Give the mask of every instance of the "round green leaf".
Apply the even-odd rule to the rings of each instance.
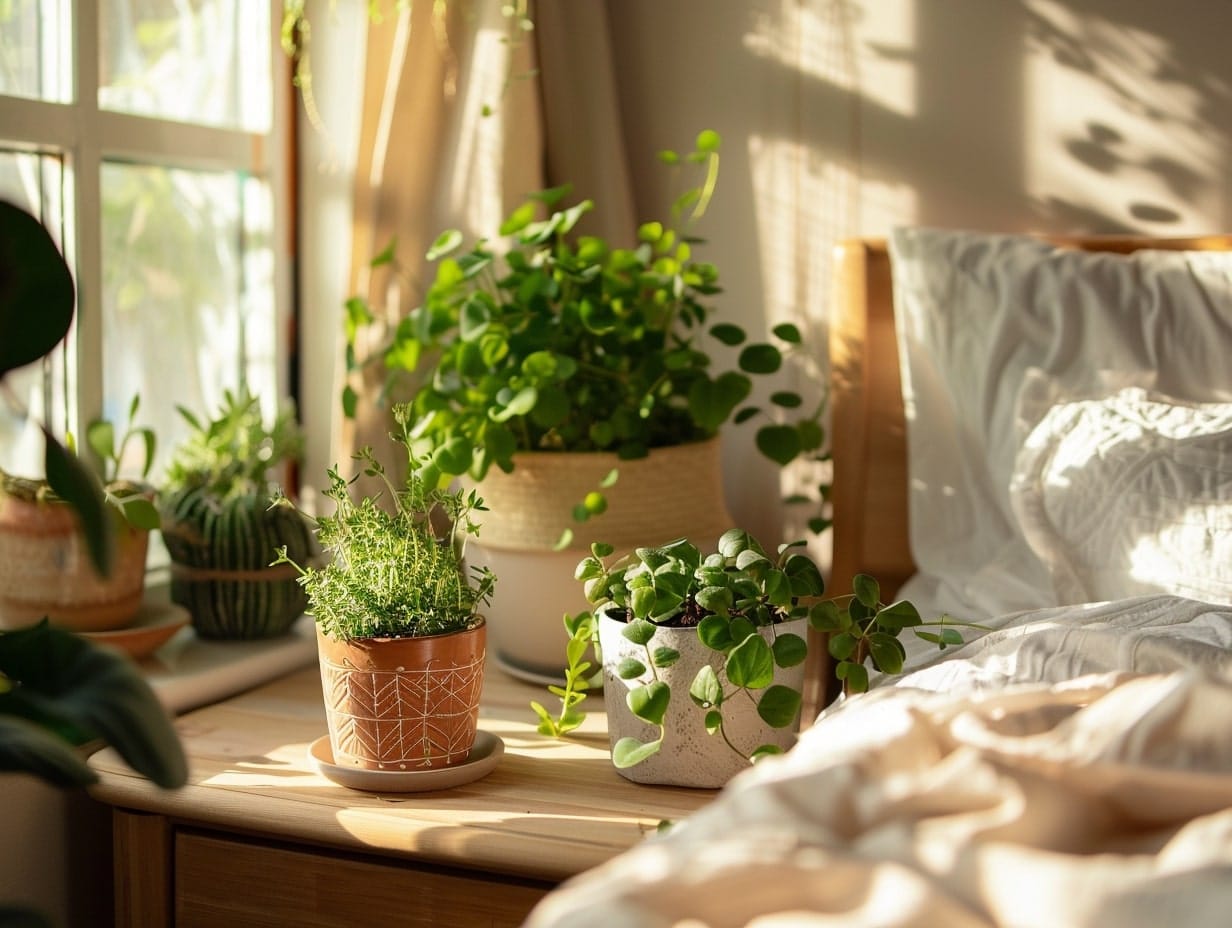
[[[795,428],[787,425],[775,424],[761,427],[756,433],[755,440],[757,448],[763,455],[781,466],[785,466],[797,457],[801,449],[799,436]]]
[[[875,610],[879,603],[880,599],[879,585],[875,579],[866,574],[858,574],[853,579],[852,587],[858,601],[865,606]]]
[[[657,629],[653,624],[639,618],[626,624],[621,633],[628,640],[638,645],[646,645],[652,640]],[[647,589],[648,593],[653,597],[653,590]]]
[[[740,353],[738,363],[741,370],[754,374],[770,374],[778,371],[782,363],[782,354],[775,346],[765,343],[757,343],[745,347]]]
[[[720,323],[711,327],[710,335],[723,344],[734,347],[743,343],[747,337],[744,329],[737,325],[729,323]]]
[[[772,332],[779,339],[790,344],[796,345],[801,344],[803,340],[799,329],[794,323],[780,323],[773,327]]]
[[[619,678],[625,680],[638,678],[647,672],[646,666],[635,658],[627,657],[622,660],[618,665],[616,669],[616,673]]]
[[[905,649],[896,637],[883,633],[874,633],[869,636],[869,651],[877,668],[886,674],[896,674],[901,672],[905,655]]]
[[[831,636],[829,640],[828,649],[831,656],[840,661],[845,661],[855,653],[857,645],[857,639],[850,632],[840,632]]]
[[[772,685],[766,689],[758,701],[757,710],[759,717],[773,728],[781,729],[789,727],[795,723],[801,706],[801,695],[797,690],[781,685]]]
[[[808,648],[806,640],[800,636],[790,633],[777,635],[772,645],[772,650],[775,663],[780,667],[791,667],[800,664],[807,658]]]

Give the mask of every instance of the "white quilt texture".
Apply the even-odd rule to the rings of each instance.
[[[605,928],[700,928],[704,926],[1018,926],[1107,928],[1227,926],[1232,908],[1232,610],[1169,596],[1146,596],[1114,603],[1010,615],[994,621],[996,629],[942,658],[913,649],[915,671],[826,710],[792,751],[738,776],[705,810],[552,893],[530,916],[531,928],[585,924]]]

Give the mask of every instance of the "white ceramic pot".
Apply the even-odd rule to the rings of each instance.
[[[702,545],[715,541],[733,525],[723,495],[719,439],[657,449],[643,459],[619,460],[613,453],[519,452],[511,474],[493,470],[476,488],[490,511],[479,514],[482,525],[477,538],[468,543],[468,562],[489,567],[500,580],[488,609],[489,645],[498,664],[517,677],[536,683],[563,681],[565,630],[562,617],[588,609],[581,584],[573,577],[577,565],[595,541],[610,543],[618,551],[687,537]],[[620,473],[616,483],[605,491],[607,511],[581,524],[573,520],[572,509],[614,469]],[[566,527],[574,530],[574,540],[564,551],[553,550]]]
[[[750,765],[745,756],[764,744],[773,744],[785,751],[795,743],[799,719],[787,728],[773,729],[758,716],[753,700],[738,696],[723,707],[724,727],[728,738],[744,755],[732,749],[719,734],[711,735],[705,728],[705,711],[694,704],[688,689],[704,662],[720,670],[722,655],[701,643],[695,628],[658,628],[648,648],[669,647],[679,652],[680,657],[672,666],[656,671],[671,690],[671,700],[664,721],[664,739],[659,751],[635,766],[617,770],[624,778],[640,783],[716,789]],[[628,692],[650,679],[622,680],[614,670],[628,656],[646,663],[646,648],[630,641],[621,634],[627,623],[603,615],[600,619],[600,645],[603,661],[604,695],[610,741],[613,746],[624,736],[647,742],[658,738],[658,729],[633,715],[626,703]],[[807,661],[791,668],[776,668],[774,683],[802,690]],[[807,635],[807,619],[802,618],[759,631],[768,642],[777,634]],[[721,682],[728,688],[727,679],[719,672]]]

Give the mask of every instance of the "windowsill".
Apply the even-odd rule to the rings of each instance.
[[[202,639],[189,627],[183,628],[150,656],[140,662],[140,668],[161,702],[174,715],[216,702],[312,664],[317,658],[314,623],[310,616],[301,616],[287,634],[275,638],[247,641],[226,641]],[[147,597],[166,600],[169,594],[166,584],[151,576],[147,584]]]

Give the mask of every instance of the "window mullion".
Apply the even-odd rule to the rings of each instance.
[[[102,414],[103,388],[103,325],[101,247],[101,151],[97,129],[98,118],[99,24],[97,3],[92,0],[79,0],[74,5],[74,100],[72,104],[79,133],[75,143],[68,149],[70,166],[69,177],[73,195],[68,202],[75,204],[71,239],[74,243],[77,273],[76,360],[77,371],[76,410],[70,410],[70,426],[84,435],[84,424]]]

